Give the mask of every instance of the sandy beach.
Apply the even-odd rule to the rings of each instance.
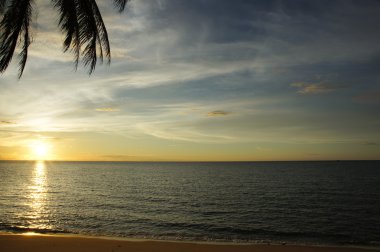
[[[338,247],[319,247],[305,246],[283,245],[245,245],[223,244],[213,244],[197,243],[177,242],[133,240],[120,240],[91,237],[73,236],[47,235],[28,235],[0,234],[0,252],[46,252],[50,251],[61,252],[114,252],[133,251],[140,252],[163,251],[170,252],[178,251],[185,252],[189,251],[206,252],[244,252],[248,251],[267,252],[348,252],[374,251],[373,249]]]

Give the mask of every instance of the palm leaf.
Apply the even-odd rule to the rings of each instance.
[[[0,29],[2,33],[0,37],[0,73],[4,72],[7,68],[12,58],[19,39],[22,46],[20,54],[19,71],[19,78],[22,75],[26,62],[28,54],[28,48],[30,44],[30,40],[29,29],[32,11],[32,4],[33,0],[14,0],[10,2],[5,11],[4,16],[0,23]]]
[[[7,0],[0,0],[0,13],[1,15],[4,11],[4,9],[6,5]]]
[[[77,69],[80,53],[79,29],[77,14],[77,1],[73,0],[53,0],[55,7],[59,10],[60,14],[59,25],[62,31],[66,35],[63,44],[64,50],[65,52],[72,47],[74,54],[74,59],[75,69]]]
[[[89,67],[89,75],[94,71],[98,58],[102,63],[104,56],[110,64],[111,57],[111,53],[107,31],[99,9],[95,0],[52,0],[55,7],[59,12],[60,16],[58,25],[65,36],[63,43],[63,48],[64,52],[71,50],[74,54],[74,62],[76,70],[81,59],[85,67]],[[7,68],[12,59],[15,49],[19,42],[21,45],[20,60],[19,79],[24,70],[28,55],[28,48],[31,42],[29,30],[32,13],[32,8],[33,0],[0,0],[0,15],[2,15],[0,23],[0,73],[4,72]],[[114,0],[114,4],[119,11],[122,12],[129,0]]]
[[[102,63],[104,55],[110,63],[111,54],[110,49],[107,31],[100,12],[95,0],[54,0],[55,6],[60,12],[59,26],[66,36],[64,42],[64,52],[71,48],[72,48],[75,54],[75,66],[77,66],[80,56],[82,57],[83,64],[89,67],[89,73],[91,74],[95,68],[98,57]]]
[[[85,66],[89,66],[89,73],[91,74],[95,68],[97,60],[97,48],[99,37],[98,29],[96,20],[94,16],[93,5],[96,4],[94,0],[78,0],[77,13],[78,17],[79,29],[79,38],[80,46],[85,48],[81,51],[83,63]]]
[[[124,10],[126,5],[129,0],[114,0],[114,5],[118,8],[119,12],[125,11]]]
[[[95,0],[93,6],[94,15],[96,22],[98,30],[98,42],[100,46],[101,55],[100,59],[103,60],[103,49],[105,52],[105,56],[107,57],[108,63],[109,65],[111,57],[111,53],[108,36],[108,32],[107,31],[100,12],[97,5],[96,6]]]

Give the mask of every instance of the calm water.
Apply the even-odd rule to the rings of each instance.
[[[333,244],[380,245],[380,162],[360,162],[264,162],[242,163],[136,163],[78,162],[0,162],[0,231],[15,232],[65,233],[177,240],[227,241],[246,242],[282,242],[314,244]]]

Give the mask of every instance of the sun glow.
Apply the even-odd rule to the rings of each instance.
[[[46,142],[37,140],[37,141],[32,142],[30,146],[32,154],[32,158],[38,160],[44,160],[49,158],[49,157],[51,146],[47,143]]]
[[[22,235],[27,236],[36,236],[40,234],[33,232],[24,232],[26,233],[22,233]]]

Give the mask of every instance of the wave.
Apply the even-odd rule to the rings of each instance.
[[[18,226],[14,226],[1,224],[0,226],[0,230],[5,232],[16,233],[29,233],[50,234],[63,234],[74,233],[65,230],[61,230],[44,228],[35,228]]]

